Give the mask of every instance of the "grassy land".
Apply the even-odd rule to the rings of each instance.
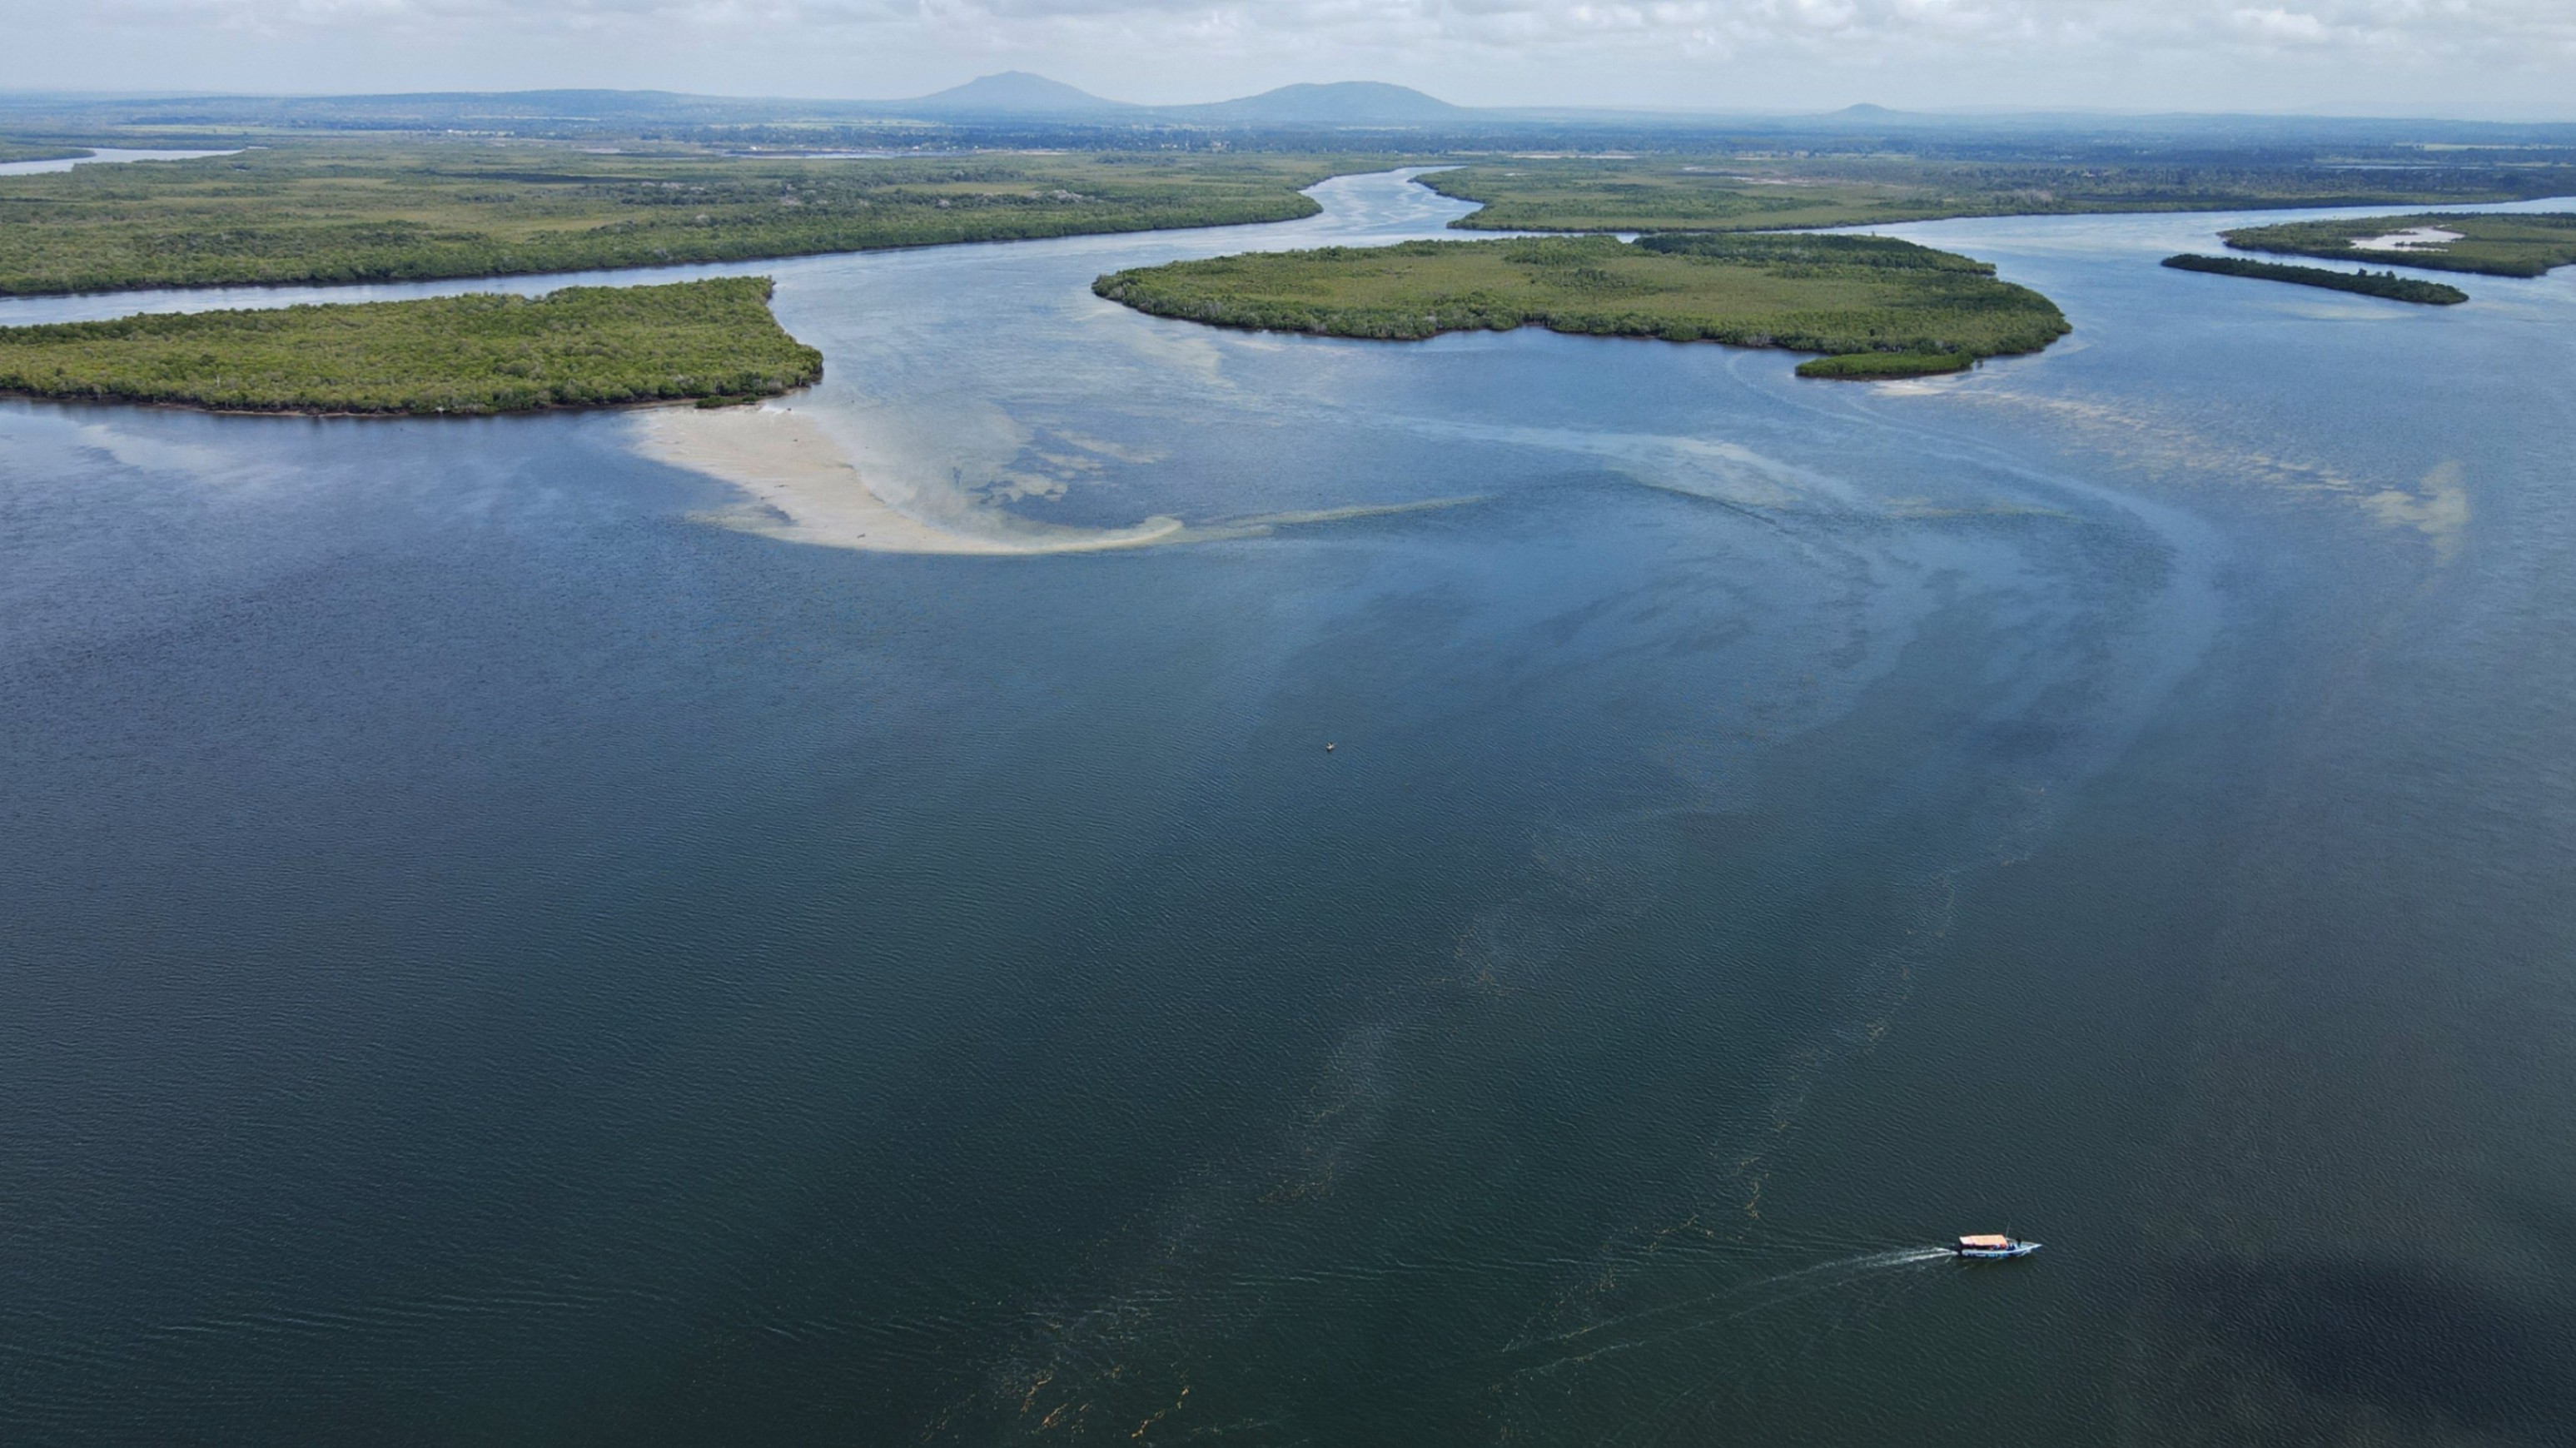
[[[1478,164],[1425,176],[1421,183],[1451,198],[1481,202],[1485,208],[1454,224],[1465,229],[1586,231],[1763,230],[1883,223],[1962,216],[2224,209],[2247,207],[2451,203],[2518,199],[2576,191],[2576,167],[2540,166],[2514,171],[2474,169],[2360,173],[2317,166],[2003,163],[1904,156],[1720,155],[1521,160]]]
[[[1280,220],[1313,214],[1317,205],[1297,192],[1335,169],[1307,158],[1111,154],[883,160],[801,160],[690,155],[593,155],[564,144],[409,141],[291,143],[232,157],[77,168],[62,174],[0,178],[0,294],[38,294],[164,286],[426,279],[761,258],[861,249]]]
[[[2467,302],[2468,294],[2453,286],[2400,276],[2393,272],[2345,272],[2321,268],[2252,261],[2242,258],[2181,254],[2165,258],[2161,265],[2174,269],[2268,280],[2355,293],[2417,304],[2452,305]]]
[[[0,392],[55,398],[186,404],[220,409],[365,413],[468,414],[775,394],[819,380],[823,357],[782,330],[768,310],[770,281],[756,276],[628,288],[567,288],[537,299],[489,294],[394,302],[138,316],[112,321],[0,328]]]
[[[52,160],[81,157],[89,154],[91,148],[0,140],[0,163]]]
[[[1562,332],[1718,342],[1835,354],[1870,354],[1872,361],[1800,369],[1822,376],[1887,375],[1871,366],[1900,368],[1907,374],[1964,368],[1983,356],[2036,351],[2069,329],[2058,309],[2038,293],[1996,280],[1989,265],[1893,239],[1856,237],[1674,235],[1625,244],[1605,236],[1474,242],[1414,242],[1385,247],[1242,255],[1117,272],[1095,281],[1095,293],[1150,313],[1217,325],[1387,339],[1418,339],[1442,332],[1540,325]]]
[[[2233,230],[2222,234],[2229,247],[2247,250],[2399,264],[2406,266],[2528,278],[2576,261],[2576,213],[2509,214],[2436,212],[2330,221],[2303,222]],[[2362,250],[2353,242],[2420,228],[2434,228],[2459,233],[2461,239],[2438,246],[2411,246],[2400,252]]]

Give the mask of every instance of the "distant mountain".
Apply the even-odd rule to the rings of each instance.
[[[1374,82],[1345,82],[1324,84],[1292,84],[1249,97],[1217,103],[1160,108],[1167,114],[1199,121],[1241,124],[1279,124],[1341,126],[1398,126],[1457,121],[1471,114],[1467,110],[1408,87]]]
[[[961,115],[1077,115],[1137,109],[1125,103],[1106,99],[1033,73],[1013,71],[984,76],[928,96],[897,103],[903,111]]]

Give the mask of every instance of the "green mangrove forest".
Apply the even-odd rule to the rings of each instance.
[[[574,287],[537,297],[479,294],[403,301],[135,316],[116,320],[0,328],[0,393],[63,399],[175,404],[225,410],[454,415],[773,395],[820,380],[823,356],[785,333],[769,310],[770,279],[752,276],[639,287]]]
[[[347,140],[273,145],[234,156],[80,167],[64,173],[0,177],[0,296],[160,287],[419,280],[757,259],[867,249],[1286,220],[1313,214],[1318,205],[1299,191],[1334,172],[1310,158],[1144,153],[848,159],[759,158],[700,154],[600,155],[562,144]]]
[[[2230,230],[2221,234],[2227,245],[2235,249],[2359,261],[2402,264],[2406,266],[2524,278],[2537,277],[2558,266],[2576,263],[2576,214],[2434,212],[2323,221],[2304,221]],[[2367,248],[2358,243],[2411,232],[2455,234],[2456,239],[2412,242],[2399,251]]]
[[[1570,157],[1487,160],[1423,175],[1419,183],[1451,198],[1482,203],[1480,210],[1451,224],[1462,229],[1533,231],[1748,231],[1878,224],[1954,217],[2316,206],[2460,204],[2562,194],[2576,182],[2576,171],[2558,163],[2515,171],[2486,168],[2413,168],[2366,174],[2255,154],[2194,163],[2099,157],[2061,163],[2020,156],[1954,156],[1801,152],[1791,154],[1715,153],[1614,158]]]
[[[1532,324],[1567,333],[1708,342],[1830,354],[1800,366],[1802,375],[1829,377],[1905,376],[1965,369],[1983,357],[2038,351],[2070,329],[2059,309],[2040,293],[1998,280],[1989,264],[1890,238],[1857,236],[1669,234],[1627,243],[1605,236],[1404,243],[1382,247],[1243,254],[1111,273],[1093,283],[1096,294],[1145,312],[1221,326],[1399,340],[1463,330],[1506,330]]]
[[[2165,258],[2160,265],[2173,269],[2275,281],[2367,295],[2404,302],[2433,305],[2454,305],[2468,301],[2468,294],[2456,287],[2415,278],[2401,277],[2394,272],[2346,272],[2322,268],[2253,261],[2249,259],[2184,253]]]

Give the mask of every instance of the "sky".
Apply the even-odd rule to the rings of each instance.
[[[0,89],[289,93],[574,87],[651,88],[718,94],[875,98],[921,95],[999,69],[1033,70],[1111,98],[1167,104],[1220,99],[1297,81],[1368,79],[1412,85],[1457,103],[1811,111],[1860,102],[1927,110],[2025,109],[2210,110],[2576,120],[2576,0],[1639,0],[388,0],[0,0]]]

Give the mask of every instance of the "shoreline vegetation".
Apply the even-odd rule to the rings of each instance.
[[[2394,272],[2345,272],[2323,268],[2262,262],[2240,258],[2183,253],[2165,258],[2160,265],[2178,270],[2259,279],[2361,294],[2403,302],[2431,305],[2456,305],[2470,300],[2466,292],[2448,285],[2415,278],[2401,277]]]
[[[1194,154],[992,155],[851,159],[599,154],[560,145],[392,141],[278,144],[225,157],[147,162],[0,178],[0,295],[43,295],[175,287],[431,280],[766,259],[863,250],[1282,221],[1314,215],[1320,206],[1301,190],[1344,169],[1312,158]]]
[[[2559,266],[2576,263],[2576,213],[2479,213],[2435,212],[2320,221],[2293,222],[2230,230],[2221,235],[2231,249],[2380,263],[2519,278],[2536,278]]]
[[[236,154],[0,178],[0,297],[176,287],[429,280],[751,260],[888,248],[1275,222],[1316,214],[1303,189],[1336,174],[1442,161],[1441,147],[1398,153],[1384,134],[1353,150],[1166,149],[966,150],[861,156],[750,154],[646,137],[607,146],[495,134],[439,136],[408,132],[322,134],[258,131],[127,138],[245,144]],[[2426,164],[2365,184],[2351,170],[2257,150],[2171,164],[2109,155],[2047,161],[2001,141],[1957,155],[1799,148],[1717,150],[1621,157],[1468,155],[1417,183],[1481,209],[1452,223],[1458,229],[1568,232],[1770,232],[1967,216],[2501,201],[2569,189],[2571,167]],[[64,153],[31,137],[2,146]]]
[[[691,401],[707,404],[774,396],[820,380],[823,355],[789,336],[768,309],[772,280],[752,276],[633,287],[573,287],[534,298],[489,293],[400,301],[132,316],[116,320],[0,328],[0,394],[63,400],[178,405],[212,410],[343,415],[471,415]]]
[[[1416,241],[1381,247],[1247,254],[1115,272],[1094,281],[1095,294],[1154,315],[1234,328],[1413,341],[1446,332],[1542,326],[1564,333],[1699,341],[1829,354],[1799,365],[1801,376],[1854,379],[1922,376],[1964,370],[1986,357],[2039,351],[2070,329],[2058,307],[2035,291],[1995,279],[1993,266],[1904,241],[1866,236],[1666,234],[1626,243],[1605,235],[1484,241]]]
[[[2234,164],[2051,163],[2025,158],[1959,159],[1928,156],[1714,153],[1623,158],[1537,157],[1500,162],[1483,159],[1421,177],[1419,185],[1483,208],[1450,224],[1456,229],[1583,232],[1748,232],[1880,224],[1979,216],[2117,213],[2508,201],[2565,193],[2565,174],[2519,176],[2494,170],[2414,171],[2407,184],[2360,186],[2350,171],[2246,157]]]

